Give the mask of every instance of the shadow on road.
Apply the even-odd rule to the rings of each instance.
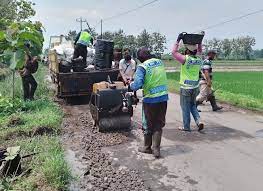
[[[181,131],[177,129],[165,129],[164,127],[163,134],[163,135],[166,139],[174,141],[190,142],[201,141],[212,141],[212,142],[225,140],[228,139],[252,138],[254,138],[252,136],[244,132],[227,127],[218,124],[214,124],[206,127],[202,132],[198,132],[197,129],[193,129],[193,131],[191,132],[187,132]]]

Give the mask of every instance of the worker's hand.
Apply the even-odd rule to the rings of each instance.
[[[180,33],[178,36],[177,41],[178,43],[183,39],[184,33]]]
[[[127,80],[126,84],[129,85],[131,84],[132,80],[131,79],[127,79]]]

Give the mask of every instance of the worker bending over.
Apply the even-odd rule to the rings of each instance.
[[[80,55],[83,59],[83,61],[86,65],[87,53],[87,47],[90,43],[93,44],[93,39],[88,29],[84,29],[86,30],[80,32],[77,36],[74,43],[75,47],[74,53],[73,55],[73,59],[78,58]]]
[[[208,52],[207,57],[204,61],[202,67],[202,75],[200,83],[200,92],[198,96],[197,97],[196,102],[197,106],[203,103],[204,100],[210,101],[211,106],[213,111],[217,111],[222,109],[222,107],[217,105],[216,102],[216,101],[212,88],[212,80],[213,76],[212,67],[212,60],[214,60],[216,55],[216,52],[212,50]]]
[[[165,120],[167,108],[168,94],[168,89],[166,73],[164,65],[161,60],[153,58],[148,49],[144,47],[144,48],[139,49],[137,53],[138,59],[141,63],[136,70],[134,82],[130,83],[130,88],[135,91],[141,88],[143,89],[143,121],[144,141],[144,146],[139,148],[139,152],[153,154],[156,158],[160,158],[160,148],[162,133],[162,129],[165,125]]]
[[[196,96],[198,95],[199,87],[199,72],[201,68],[202,63],[202,59],[197,55],[201,55],[202,51],[202,44],[194,45],[185,45],[186,50],[185,51],[185,55],[179,53],[179,43],[183,37],[183,32],[178,37],[176,44],[174,46],[172,53],[174,58],[181,64],[180,81],[180,103],[182,111],[183,119],[183,126],[178,129],[186,131],[191,131],[190,125],[191,119],[190,113],[192,114],[199,131],[204,128],[204,124],[200,120],[200,116],[196,107]]]

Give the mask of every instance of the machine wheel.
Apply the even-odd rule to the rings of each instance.
[[[97,123],[100,132],[110,131],[115,130],[131,130],[131,119],[129,115],[125,115],[121,116],[118,116],[106,117],[99,119],[98,124]]]

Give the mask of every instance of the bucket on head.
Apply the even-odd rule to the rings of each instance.
[[[204,37],[204,35],[202,34],[186,34],[188,33],[184,34],[183,39],[182,39],[184,44],[194,45],[199,44],[201,43]]]

